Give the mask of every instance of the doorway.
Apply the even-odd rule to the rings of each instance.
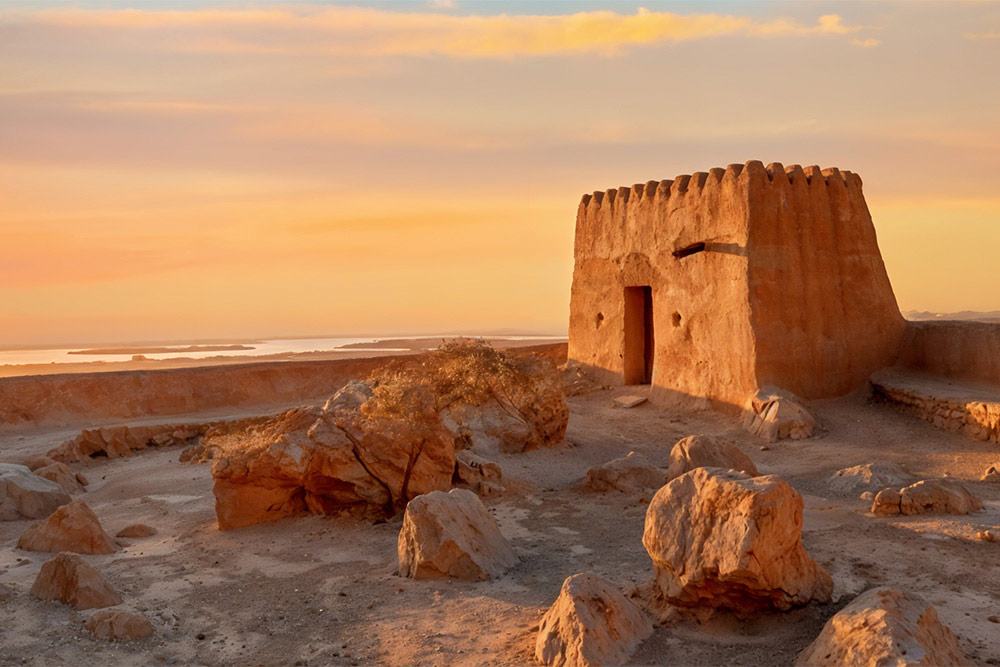
[[[651,286],[627,286],[624,292],[624,384],[650,384],[652,379],[655,344],[653,324],[653,303]]]

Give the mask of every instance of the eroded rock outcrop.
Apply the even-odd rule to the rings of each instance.
[[[81,500],[74,500],[60,507],[47,518],[33,524],[20,536],[17,547],[24,550],[55,553],[64,551],[86,554],[113,554],[117,548],[111,537],[104,531],[97,517],[91,509]]]
[[[450,489],[455,466],[453,437],[438,421],[368,416],[357,410],[339,410],[336,404],[325,408],[303,408],[291,410],[258,427],[234,436],[233,445],[217,454],[212,467],[219,529],[230,529],[305,513],[334,514],[346,511],[367,518],[390,516],[409,500],[428,491]]]
[[[793,394],[771,387],[764,387],[749,400],[745,414],[744,427],[752,433],[769,442],[773,442],[782,439],[802,439],[810,437],[818,430],[818,425],[812,416]]]
[[[476,495],[465,489],[454,489],[447,493],[436,491],[415,498],[407,506],[398,540],[399,575],[419,579],[450,577],[469,580],[487,580],[498,576],[518,562],[518,558],[500,532],[496,522]]]
[[[124,609],[102,609],[91,614],[85,622],[86,629],[92,633],[95,638],[111,641],[127,642],[147,637],[153,635],[153,627],[150,621],[140,613]]]
[[[871,510],[875,514],[880,516],[929,514],[938,513],[963,515],[978,511],[983,507],[982,502],[957,480],[949,478],[922,480],[904,488],[899,491],[889,488],[882,490],[875,496]]]
[[[552,363],[539,358],[505,356],[483,343],[447,343],[433,353],[386,365],[365,382],[350,382],[322,407],[298,408],[247,427],[205,437],[204,448],[211,450],[215,480],[216,512],[222,529],[271,521],[305,512],[328,514],[348,511],[358,516],[373,518],[393,515],[419,494],[451,488],[456,468],[456,450],[470,447],[515,451],[556,442],[564,436],[568,415]]]
[[[43,600],[54,600],[81,610],[86,609],[107,607],[121,604],[122,600],[115,590],[107,583],[103,577],[79,556],[73,553],[60,553],[43,565],[30,591],[31,595]]]
[[[803,500],[800,495],[779,477],[773,475],[753,477],[735,471],[716,468],[698,468],[673,480],[657,492],[647,509],[643,543],[653,562],[657,595],[670,604],[681,606],[724,608],[740,613],[772,609],[784,610],[814,601],[830,601],[833,585],[830,576],[806,554],[801,542]]]
[[[456,453],[456,468],[453,483],[457,486],[461,485],[484,497],[489,497],[500,495],[504,490],[501,483],[502,475],[502,470],[498,464],[480,456],[469,450],[461,450]]]
[[[919,596],[888,588],[878,588],[861,594],[828,621],[818,638],[799,655],[795,665],[802,667],[839,667],[843,665],[891,665],[899,667],[916,666],[971,665],[960,650],[956,637],[950,629],[941,623],[934,608]]]
[[[692,435],[680,440],[671,449],[668,466],[668,479],[673,479],[696,468],[703,467],[711,467],[735,470],[756,477],[759,473],[753,461],[736,446],[720,438],[709,436]]]
[[[586,489],[599,492],[616,491],[631,493],[651,489],[657,489],[665,484],[667,480],[667,471],[653,464],[647,457],[640,453],[631,451],[624,457],[618,458],[588,470],[583,486]]]
[[[71,498],[63,488],[54,482],[36,475],[25,466],[14,464],[0,463],[0,520],[36,519],[48,516],[60,506],[70,502]]]
[[[623,664],[652,632],[652,624],[647,615],[609,583],[594,573],[585,572],[568,577],[564,582],[557,599],[542,618],[535,646],[535,658],[540,664],[562,667],[581,667]]]
[[[80,434],[48,452],[46,456],[63,463],[70,463],[87,460],[96,457],[120,458],[131,455],[135,452],[150,447],[166,447],[192,444],[212,426],[207,424],[171,424],[140,426],[120,426],[82,430]]]
[[[903,469],[899,464],[882,461],[876,461],[839,470],[830,477],[829,485],[832,490],[847,495],[857,495],[867,492],[876,492],[887,487],[901,487],[916,481],[916,477]]]

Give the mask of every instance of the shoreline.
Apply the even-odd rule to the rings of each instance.
[[[441,341],[459,338],[474,338],[470,336],[433,336],[398,339],[381,339],[368,343],[349,344],[332,350],[254,355],[221,355],[203,358],[179,357],[168,359],[125,359],[118,361],[90,361],[0,365],[0,378],[12,378],[55,375],[74,375],[128,371],[147,371],[254,364],[361,359],[393,355],[414,354],[437,347]],[[496,349],[564,343],[566,338],[545,337],[513,339],[484,336]]]

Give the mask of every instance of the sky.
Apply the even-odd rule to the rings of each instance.
[[[356,3],[58,2],[0,0],[0,344],[515,330],[558,334],[567,331],[575,211],[582,193],[751,160],[839,167],[861,174],[887,268],[902,310],[1000,310],[1000,4],[983,2],[513,2],[454,0]]]

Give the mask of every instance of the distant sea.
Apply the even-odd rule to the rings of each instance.
[[[438,335],[363,337],[339,337],[261,340],[237,343],[251,349],[236,350],[190,351],[191,343],[156,346],[168,348],[176,347],[178,351],[149,353],[142,352],[143,345],[125,345],[115,346],[123,353],[109,354],[105,353],[80,354],[90,346],[26,349],[0,350],[0,365],[10,365],[95,362],[118,362],[131,360],[130,348],[135,348],[135,354],[141,354],[144,358],[157,360],[188,358],[198,359],[214,357],[248,357],[280,354],[314,352],[335,352],[339,351],[355,353],[367,351],[363,346],[339,350],[347,345],[355,346],[380,341],[455,338],[456,334]],[[565,336],[488,336],[483,337],[506,340],[530,340],[539,339],[563,340]],[[379,352],[408,351],[408,347],[395,348],[379,346],[370,350]]]

